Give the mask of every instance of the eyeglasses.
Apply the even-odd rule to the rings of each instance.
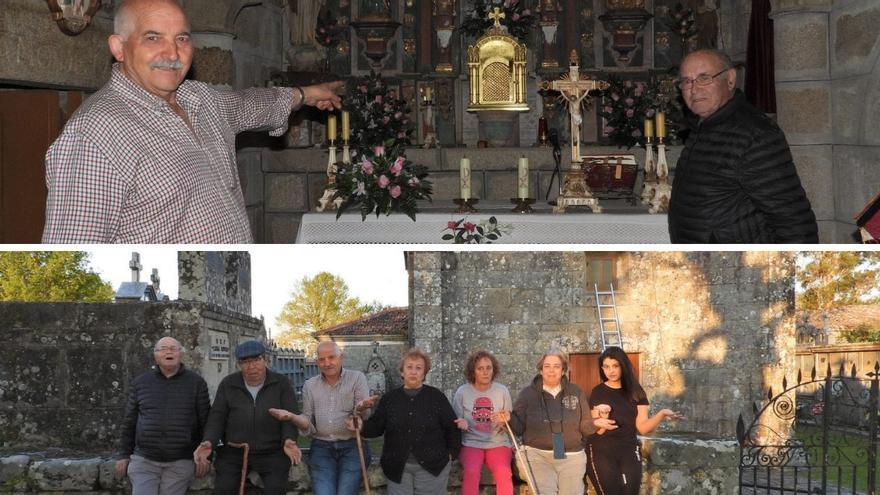
[[[676,82],[676,86],[682,91],[693,84],[697,86],[702,87],[709,85],[715,78],[732,68],[726,68],[713,75],[702,74],[694,78],[681,78]]]
[[[181,348],[177,346],[162,346],[154,349],[154,352],[168,352],[166,351],[176,352],[180,351]]]

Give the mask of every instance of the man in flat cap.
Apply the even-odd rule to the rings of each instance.
[[[297,409],[294,388],[285,376],[267,369],[267,349],[261,342],[252,340],[240,343],[234,352],[240,370],[229,375],[222,380],[218,388],[205,430],[203,441],[194,452],[194,460],[197,466],[206,467],[212,452],[216,446],[214,494],[237,494],[240,483],[244,449],[242,444],[247,444],[249,453],[247,461],[249,468],[260,475],[266,495],[279,495],[285,493],[290,465],[300,463],[302,455],[296,444],[297,430],[292,423],[279,421],[270,415],[269,409],[278,408],[289,410]]]

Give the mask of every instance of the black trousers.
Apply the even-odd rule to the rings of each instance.
[[[276,452],[255,454],[251,452],[248,457],[248,472],[254,471],[258,473],[264,486],[263,495],[284,495],[287,490],[287,483],[291,463],[289,458],[280,449]],[[235,495],[239,493],[243,455],[243,450],[226,446],[218,448],[215,463],[214,495]]]
[[[587,473],[595,490],[598,495],[639,495],[641,481],[642,467],[639,445],[596,445],[590,444],[587,449],[588,457]]]

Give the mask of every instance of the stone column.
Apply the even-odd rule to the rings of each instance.
[[[786,134],[798,172],[819,223],[820,242],[831,242],[835,236],[832,149],[832,106],[829,55],[829,17],[833,0],[771,0],[771,17],[774,23],[775,76],[776,80],[778,123]]]
[[[880,169],[877,165],[877,157],[880,152],[880,114],[877,104],[880,99],[880,34],[875,27],[880,20],[880,4],[875,0],[856,0],[844,2],[835,2],[830,17],[831,107],[832,111],[834,192],[836,240],[851,241],[850,235],[856,228],[853,218],[880,189]]]

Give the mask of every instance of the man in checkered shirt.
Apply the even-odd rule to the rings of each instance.
[[[46,161],[48,193],[46,221],[42,240],[46,243],[250,243],[252,238],[236,166],[235,135],[241,131],[262,129],[277,137],[286,131],[289,113],[305,104],[329,111],[342,105],[336,93],[341,81],[298,88],[257,88],[241,91],[218,91],[201,82],[183,80],[191,65],[193,51],[188,18],[175,0],[125,0],[118,8],[108,43],[115,60],[110,81],[82,105],[47,152]]]

